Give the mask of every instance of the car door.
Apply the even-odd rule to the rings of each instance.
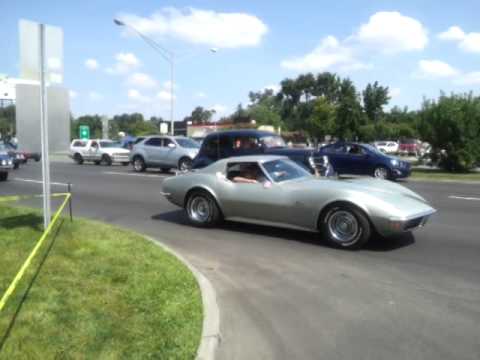
[[[175,141],[170,138],[163,138],[162,142],[161,153],[160,151],[161,157],[159,160],[162,164],[167,165],[174,167],[178,166],[178,160],[180,156],[181,149]]]
[[[288,221],[288,215],[289,207],[288,200],[281,191],[281,187],[270,182],[257,163],[237,163],[233,162],[228,164],[223,176],[219,176],[219,196],[222,200],[223,209],[227,218],[232,218],[240,220],[245,219],[256,222],[273,223],[280,223]],[[261,172],[262,180],[256,183],[245,183],[235,182],[233,172],[241,172],[235,169],[241,165],[244,166],[249,164],[253,166],[256,165]]]
[[[97,161],[101,159],[101,153],[100,146],[99,142],[95,141],[91,141],[89,145],[86,150],[88,154],[88,160],[93,161]]]
[[[356,144],[352,144],[350,150],[355,150],[348,153],[349,160],[348,165],[349,163],[349,173],[357,175],[370,175],[372,171],[370,164],[370,155],[368,151],[360,145]]]
[[[335,172],[339,174],[348,173],[348,159],[346,155],[346,148],[345,144],[341,143],[336,143],[338,144],[333,144],[326,147],[322,151],[322,155],[328,155],[329,161],[333,167]]]
[[[159,159],[161,158],[161,154],[162,138],[158,137],[152,137],[150,138],[144,142],[144,150],[146,159],[145,159],[148,164],[155,164],[153,165],[159,164]]]

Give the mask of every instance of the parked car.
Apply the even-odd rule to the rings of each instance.
[[[193,168],[198,169],[209,165],[217,160],[235,156],[257,155],[264,154],[286,156],[295,161],[307,169],[312,173],[322,172],[324,168],[324,158],[311,148],[291,148],[286,145],[282,137],[276,134],[270,132],[248,129],[244,130],[239,130],[223,131],[209,134],[204,140],[198,154],[193,162]]]
[[[162,136],[158,135],[147,137],[135,145],[132,150],[130,156],[133,168],[137,172],[142,172],[149,168],[159,168],[163,171],[166,172],[173,168],[183,171],[191,169],[193,158],[197,155],[200,145],[196,142],[189,138],[181,136]]]
[[[97,166],[102,163],[106,165],[112,165],[112,163],[120,163],[125,166],[129,164],[129,155],[130,151],[121,147],[121,144],[107,139],[84,140],[80,139],[77,139],[72,141],[70,148],[70,156],[76,163],[81,165],[86,161],[94,162]]]
[[[419,140],[415,139],[403,139],[399,141],[399,147],[398,152],[403,155],[410,155],[417,156],[421,155],[422,144]]]
[[[5,145],[1,143],[0,144],[0,181],[6,181],[8,178],[9,171],[14,168],[14,161],[9,154],[7,149]]]
[[[372,179],[332,180],[319,180],[302,167],[285,157],[275,156],[244,156],[222,159],[200,170],[165,179],[163,183],[163,195],[172,203],[186,210],[189,221],[195,226],[204,227],[214,226],[222,219],[291,228],[323,233],[329,242],[341,248],[350,249],[361,247],[375,231],[384,236],[388,236],[415,229],[425,225],[428,219],[435,211],[421,196],[403,186],[387,181]]]
[[[20,165],[25,163],[26,159],[23,153],[17,150],[16,147],[9,143],[2,142],[0,143],[4,146],[2,147],[7,151],[9,156],[13,159],[13,168],[17,170],[20,166]]]
[[[341,175],[345,174],[358,175],[369,175],[377,178],[394,180],[394,179],[410,177],[411,169],[410,163],[385,154],[371,145],[347,142],[338,142],[324,147],[320,149],[320,154],[328,156],[330,162],[337,174]]]
[[[399,144],[397,142],[393,141],[377,141],[373,143],[373,144],[377,149],[385,153],[389,154],[393,154],[397,153],[399,148]]]

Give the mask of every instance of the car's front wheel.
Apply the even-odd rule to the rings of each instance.
[[[146,165],[144,159],[140,156],[135,156],[132,162],[134,171],[137,172],[141,172],[145,171],[146,167]]]
[[[334,246],[345,249],[357,249],[367,242],[371,234],[371,226],[369,221],[362,211],[352,206],[344,204],[339,204],[331,207],[327,210],[321,222],[320,228],[327,241]]]
[[[391,177],[389,169],[383,166],[377,166],[374,170],[373,176],[376,178],[386,180],[391,178]]]
[[[191,170],[192,166],[192,161],[191,159],[187,157],[184,157],[180,159],[178,165],[178,169],[181,171],[187,171]]]
[[[74,161],[79,165],[83,164],[84,160],[82,156],[78,153],[77,152],[74,156]]]
[[[110,156],[106,154],[104,154],[101,159],[102,163],[108,166],[111,166],[112,164],[112,160]]]
[[[200,227],[211,227],[219,223],[221,219],[221,213],[215,199],[208,192],[200,190],[196,190],[190,194],[187,200],[186,206],[185,208],[190,222],[194,225]]]

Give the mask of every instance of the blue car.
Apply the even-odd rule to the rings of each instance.
[[[7,150],[3,144],[0,144],[0,181],[5,181],[7,180],[9,171],[13,168],[14,164],[14,160],[9,155]]]
[[[410,176],[411,172],[411,168],[410,163],[385,154],[381,152],[371,145],[347,142],[338,142],[322,147],[319,151],[320,155],[324,155],[328,156],[330,163],[336,173],[340,175],[344,174],[353,175],[369,175],[377,178],[393,180]]]

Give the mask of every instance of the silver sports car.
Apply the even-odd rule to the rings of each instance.
[[[213,226],[223,219],[228,220],[292,228],[322,233],[329,242],[341,248],[357,248],[363,245],[374,231],[383,236],[387,236],[416,229],[425,225],[429,217],[436,211],[421,196],[406,188],[393,182],[369,178],[342,180],[315,177],[296,163],[285,157],[264,155],[235,157],[220,160],[203,169],[168,178],[163,183],[163,193],[169,201],[185,209],[190,222],[194,225],[204,227]]]

